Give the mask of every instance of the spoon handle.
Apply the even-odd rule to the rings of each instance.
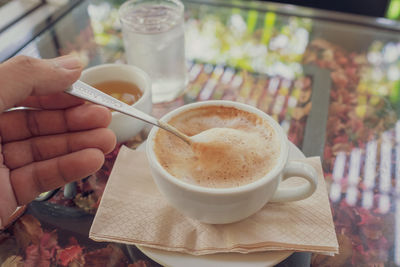
[[[65,92],[72,95],[89,101],[112,109],[120,112],[127,115],[151,124],[161,128],[174,134],[189,144],[191,143],[190,138],[173,127],[167,123],[161,122],[155,118],[125,103],[114,98],[83,82],[78,80],[68,89]]]
[[[134,108],[129,105],[110,96],[87,84],[79,80],[78,80],[68,89],[65,92],[72,95],[89,101],[112,109],[146,122],[154,125],[159,126],[158,120],[155,118],[141,111]]]

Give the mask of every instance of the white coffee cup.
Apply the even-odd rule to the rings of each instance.
[[[143,93],[141,97],[132,106],[146,113],[150,114],[152,110],[151,91],[151,81],[149,75],[142,70],[134,66],[122,64],[101,64],[103,65],[94,66],[83,71],[80,80],[89,84],[92,85],[107,81],[111,81],[115,80],[127,82],[135,84]],[[145,123],[142,121],[115,111],[112,114],[112,120],[109,127],[115,134],[117,138],[117,142],[124,142],[135,136],[144,128]]]
[[[167,122],[175,116],[184,112],[195,108],[211,106],[223,106],[232,107],[252,113],[265,120],[271,125],[278,137],[280,144],[280,154],[276,166],[263,177],[249,184],[230,188],[209,188],[187,183],[173,176],[164,169],[158,161],[154,149],[155,144],[154,139],[159,128],[153,127],[149,135],[146,148],[146,152],[153,178],[158,188],[172,206],[185,215],[205,223],[218,224],[232,223],[246,218],[260,210],[267,202],[283,202],[300,200],[311,196],[316,189],[317,185],[317,174],[313,167],[305,163],[288,160],[289,142],[283,130],[275,120],[260,110],[251,106],[236,102],[216,100],[218,101],[211,101],[199,102],[183,106],[170,112],[161,118],[161,120]],[[307,182],[295,187],[278,187],[280,182],[291,177],[299,177],[304,178]]]

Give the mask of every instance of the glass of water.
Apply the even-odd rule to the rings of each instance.
[[[152,98],[154,103],[164,102],[173,100],[182,93],[187,84],[187,72],[185,56],[184,39],[184,5],[178,0],[131,0],[124,3],[119,10],[119,14],[121,23],[125,49],[128,64],[135,65],[149,74],[152,80]]]

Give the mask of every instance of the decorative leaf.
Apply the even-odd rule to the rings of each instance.
[[[85,266],[108,266],[106,267],[115,266],[120,267],[128,265],[127,264],[127,260],[123,252],[118,246],[111,244],[110,244],[105,248],[90,252],[85,255]]]
[[[35,267],[45,267],[50,266],[51,262],[55,256],[56,252],[59,248],[57,241],[57,235],[55,231],[48,233],[43,233],[41,238],[39,244],[33,244],[27,247],[25,251],[26,258],[25,262],[25,266],[30,267],[30,266]]]
[[[41,250],[44,250],[48,251],[52,258],[53,257],[56,255],[56,252],[59,248],[58,243],[56,230],[55,230],[49,233],[44,233],[40,241],[40,246]]]
[[[14,237],[6,233],[0,233],[0,265],[1,267],[1,263],[6,261],[6,259],[10,257],[18,254],[20,250],[19,246],[18,246]]]
[[[39,247],[39,245],[31,245],[29,246],[28,246],[25,252],[26,256],[24,267],[49,267],[50,265],[50,257],[51,259],[50,253],[48,253],[44,252],[43,255]]]
[[[38,244],[43,234],[43,230],[42,230],[40,222],[36,218],[28,214],[21,217],[14,225],[12,229],[14,235],[16,239],[19,246],[24,250],[31,244]]]
[[[82,253],[83,249],[78,245],[73,245],[75,246],[70,246],[64,249],[58,251],[57,258],[59,263],[63,266],[67,266],[74,261],[81,262],[79,263],[84,263],[84,258],[83,260]]]

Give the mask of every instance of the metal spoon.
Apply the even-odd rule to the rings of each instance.
[[[151,124],[155,126],[159,127],[175,135],[180,138],[187,143],[190,144],[192,143],[190,137],[181,132],[169,124],[161,121],[125,103],[114,98],[79,80],[78,80],[68,89],[65,92],[72,95],[89,101],[112,109],[120,112],[127,115]]]

